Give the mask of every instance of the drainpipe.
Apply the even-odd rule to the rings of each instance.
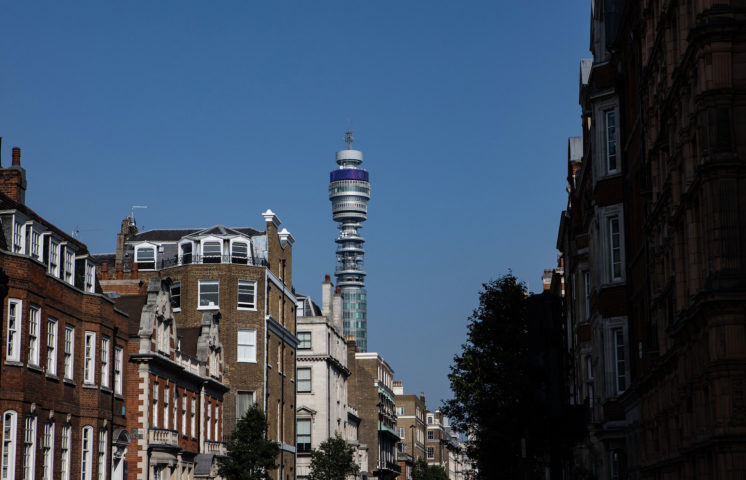
[[[114,381],[115,359],[117,343],[116,339],[119,331],[118,327],[114,326],[112,338],[109,364],[110,368],[110,378],[109,385],[111,389],[111,419],[110,432],[109,436],[110,440],[109,445],[113,445],[113,440],[115,408],[115,386]],[[113,471],[113,452],[111,447],[107,446],[107,447],[111,453],[111,461],[109,462],[108,475],[108,480],[112,480]]]
[[[282,480],[281,476],[284,472],[284,451],[282,447],[284,443],[284,437],[285,391],[285,370],[284,365],[285,347],[285,343],[284,339],[281,339],[280,354],[281,386],[281,404],[280,427],[280,436],[279,440],[281,444],[280,461],[280,471],[278,476],[278,480]],[[281,310],[280,314],[281,318],[281,324],[285,327],[285,282],[284,284],[286,259],[281,259],[281,271],[282,293]]]

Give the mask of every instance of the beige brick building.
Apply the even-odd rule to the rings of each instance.
[[[411,470],[416,460],[425,458],[426,414],[427,410],[423,391],[419,396],[411,394],[404,394],[404,386],[402,381],[394,381],[393,386],[395,398],[397,425],[397,432],[401,440],[397,446],[397,460],[402,472],[400,480],[411,480]]]
[[[282,450],[274,478],[288,480],[295,478],[295,407],[296,303],[292,283],[292,246],[294,239],[286,229],[278,230],[281,221],[270,209],[263,214],[266,228],[263,232],[250,228],[229,228],[219,225],[203,229],[153,230],[138,232],[134,222],[126,218],[117,237],[117,249],[115,254],[97,255],[103,291],[126,295],[140,292],[152,277],[170,278],[174,319],[180,327],[198,327],[205,312],[218,315],[225,362],[224,382],[231,390],[225,395],[222,431],[226,440],[233,430],[237,419],[254,402],[261,403],[269,422],[269,437],[281,444]]]

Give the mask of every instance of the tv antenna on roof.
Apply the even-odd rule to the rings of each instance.
[[[145,209],[149,208],[147,206],[133,205],[132,207],[131,205],[130,225],[136,225],[135,221],[134,210],[137,209]]]

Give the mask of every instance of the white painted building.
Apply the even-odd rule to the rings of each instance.
[[[297,455],[296,469],[298,478],[307,478],[309,473],[311,449],[317,449],[322,442],[337,435],[358,446],[358,429],[360,420],[355,409],[348,404],[347,380],[350,374],[347,364],[347,346],[343,332],[342,313],[342,296],[338,287],[334,293],[329,274],[322,285],[322,308],[318,307],[309,297],[297,294],[297,337],[299,341],[297,353],[296,399]],[[365,453],[364,449],[358,448],[356,462],[368,462],[360,457]]]

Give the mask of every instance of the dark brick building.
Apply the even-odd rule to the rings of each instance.
[[[572,290],[566,312],[574,321],[575,399],[582,398],[589,384],[599,387],[599,374],[615,376],[607,367],[624,364],[626,379],[613,403],[604,402],[604,418],[614,418],[615,440],[604,450],[588,448],[583,461],[602,478],[738,478],[746,474],[746,377],[743,366],[746,361],[746,309],[746,167],[746,11],[741,1],[596,0],[592,1],[592,61],[583,67],[586,92],[602,84],[615,93],[609,109],[583,109],[583,157],[569,159],[570,196],[558,243],[566,257],[566,276]],[[613,267],[615,243],[609,244],[605,257],[593,255],[591,237],[583,235],[589,210],[602,205],[608,195],[621,199],[619,235],[619,261],[627,289],[610,297],[609,308],[624,319],[624,341],[604,350],[594,345],[593,330],[587,331],[583,319],[584,306],[589,304],[591,313],[605,307],[596,273]],[[600,163],[609,165],[609,147],[613,145],[619,185],[585,185],[587,175]],[[592,288],[588,291],[578,279],[587,264]],[[605,361],[603,374],[596,362],[586,367],[584,353]],[[607,114],[612,108],[615,116],[611,138]],[[597,104],[597,94],[587,97]]]
[[[26,175],[20,164],[20,149],[14,147],[12,166],[0,169],[0,288],[3,298],[2,339],[0,350],[0,408],[3,424],[0,460],[0,478],[7,480],[33,479],[52,480],[108,478],[123,480],[126,468],[124,454],[129,438],[126,430],[125,387],[127,380],[124,364],[127,341],[127,316],[116,310],[112,301],[102,294],[90,256],[86,246],[57,228],[25,205]]]

